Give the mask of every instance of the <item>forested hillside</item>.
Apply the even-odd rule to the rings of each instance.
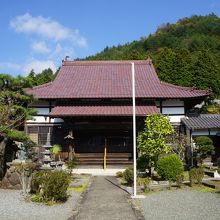
[[[178,85],[196,87],[196,88],[205,89],[211,88],[215,96],[220,96],[220,18],[213,14],[206,16],[193,16],[189,18],[184,18],[173,24],[166,24],[158,28],[156,32],[148,36],[124,45],[115,46],[111,48],[107,47],[102,51],[96,55],[87,57],[86,60],[131,60],[152,58],[160,79],[163,81]]]

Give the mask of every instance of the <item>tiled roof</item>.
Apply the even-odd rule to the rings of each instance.
[[[132,96],[131,75],[131,62],[134,62],[135,67],[136,97],[141,98],[180,98],[203,97],[208,95],[207,91],[196,90],[192,88],[181,87],[161,82],[158,78],[151,60],[146,60],[144,61],[64,61],[59,73],[55,80],[49,84],[38,86],[28,90],[28,93],[34,94],[38,99],[51,99],[74,98],[129,98]]]
[[[62,117],[69,116],[132,116],[132,106],[57,106],[52,109],[52,110],[49,115],[51,117],[57,117],[64,116]],[[159,112],[156,106],[136,106],[136,115],[139,116],[145,116],[154,113],[159,113]]]
[[[202,116],[196,117],[187,118],[183,118],[181,121],[185,124],[187,128],[192,129],[203,129],[220,128],[220,116],[218,115],[206,115],[208,116],[203,115]]]

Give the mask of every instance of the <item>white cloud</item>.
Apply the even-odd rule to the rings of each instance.
[[[81,47],[86,47],[87,45],[86,39],[79,33],[79,30],[72,30],[64,26],[58,22],[51,19],[40,16],[33,17],[31,14],[27,13],[23,14],[25,15],[18,16],[11,20],[10,24],[11,28],[12,28],[17,32],[32,34],[36,34],[43,38],[50,39],[56,41],[69,40],[73,42],[75,44]]]
[[[6,69],[9,70],[19,70],[21,67],[22,66],[16,63],[8,62],[1,62],[0,64],[0,68],[6,70]]]
[[[50,53],[49,58],[49,59],[53,59],[53,60],[55,59],[61,62],[61,60],[65,58],[65,56],[74,57],[75,53],[74,48],[70,46],[64,46],[58,43],[58,45],[57,43],[53,51]]]
[[[50,51],[50,49],[49,49],[44,41],[39,41],[41,42],[35,42],[31,44],[31,47],[34,52],[41,53],[49,53]]]
[[[54,62],[51,60],[39,60],[33,59],[35,60],[32,60],[26,63],[26,64],[23,68],[23,72],[24,70],[25,74],[31,73],[29,72],[33,69],[35,73],[39,73],[43,71],[42,70],[49,68],[51,68],[54,73],[57,69]]]

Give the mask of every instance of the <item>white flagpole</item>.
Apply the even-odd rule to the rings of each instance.
[[[132,67],[132,95],[133,111],[133,165],[134,179],[134,183],[133,188],[134,186],[133,193],[133,197],[136,197],[137,193],[136,195],[136,120],[135,103],[135,74],[134,63],[131,63]]]

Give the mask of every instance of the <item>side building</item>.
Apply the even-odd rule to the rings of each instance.
[[[69,135],[72,135],[74,139],[74,151],[79,154],[81,158],[90,154],[99,155],[103,155],[105,143],[107,147],[107,155],[109,159],[106,163],[113,164],[129,163],[132,153],[132,96],[131,73],[131,62],[133,62],[135,67],[136,95],[136,106],[137,130],[140,131],[143,127],[145,117],[150,114],[159,113],[169,116],[171,122],[176,129],[178,129],[182,118],[197,104],[202,102],[208,95],[207,91],[177,86],[171,84],[160,82],[151,60],[142,61],[64,61],[60,70],[56,78],[53,82],[29,89],[27,93],[35,95],[39,100],[31,106],[39,110],[34,120],[30,120],[26,122],[26,131],[35,142],[40,146],[45,145],[48,140],[53,144],[61,144],[63,151],[68,151],[68,141],[64,138]],[[92,164],[100,163],[101,160],[91,160],[86,161]]]

